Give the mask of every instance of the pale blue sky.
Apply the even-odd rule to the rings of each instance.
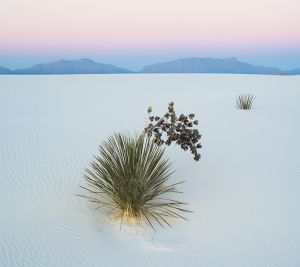
[[[242,60],[252,63],[274,66],[286,69],[300,67],[300,0],[211,0],[207,1],[193,0],[85,0],[0,0],[0,65],[12,68],[22,68],[36,63],[52,61],[62,58],[68,59],[89,58],[99,62],[110,63],[136,70],[147,64],[179,58],[195,56],[204,57],[237,57]]]

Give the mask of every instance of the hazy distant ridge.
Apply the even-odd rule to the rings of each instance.
[[[43,64],[38,64],[26,69],[21,69],[14,71],[14,74],[100,74],[121,73],[130,73],[130,71],[126,69],[120,68],[116,66],[107,64],[103,64],[97,63],[89,59],[82,59],[78,60],[61,60],[49,63]]]
[[[134,73],[211,73],[246,74],[268,74],[272,75],[276,74],[295,75],[300,75],[300,67],[292,70],[282,70],[278,68],[270,67],[266,66],[254,65],[240,61],[235,58],[227,58],[223,59],[215,58],[201,58],[195,57],[190,58],[179,59],[172,61],[158,63],[146,66],[140,71],[136,72],[116,66],[108,64],[100,64],[89,59],[71,60],[63,60],[47,63],[34,65],[28,68],[13,70],[4,67],[0,67],[0,75],[11,74],[45,75],[50,74],[111,74]]]
[[[283,71],[282,70],[275,68],[265,66],[261,66],[253,65],[243,62],[239,61],[235,58],[218,59],[212,58],[199,58],[195,57],[191,58],[180,59],[172,61],[145,66],[142,70],[143,73],[228,73],[251,74],[277,74]]]
[[[295,68],[297,69],[290,70],[285,72],[285,74],[290,75],[299,75],[300,73],[300,68]]]
[[[12,71],[10,69],[0,66],[0,74],[12,74]]]

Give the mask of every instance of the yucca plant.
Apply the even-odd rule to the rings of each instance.
[[[236,100],[236,108],[239,109],[250,110],[255,99],[255,96],[251,94],[242,94],[244,95],[239,95]]]
[[[180,201],[170,199],[170,193],[181,193],[177,190],[177,186],[183,182],[169,184],[169,180],[172,173],[170,160],[164,155],[164,148],[155,144],[150,138],[144,135],[133,137],[123,134],[114,134],[100,145],[99,150],[99,155],[95,156],[90,165],[85,171],[84,177],[87,183],[87,187],[82,187],[90,193],[86,197],[100,207],[106,207],[115,213],[115,217],[119,218],[122,224],[123,220],[128,219],[137,219],[142,222],[147,222],[154,229],[154,220],[161,226],[170,225],[169,218],[178,218],[187,219],[181,215],[189,211],[183,208],[186,204]]]

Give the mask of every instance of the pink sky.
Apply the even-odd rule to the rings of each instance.
[[[57,53],[72,53],[88,51],[97,54],[155,53],[160,54],[165,52],[202,51],[216,52],[227,51],[249,52],[278,51],[293,51],[300,52],[300,0],[194,0],[105,0],[2,0],[0,4],[0,55],[11,54],[26,55],[42,54],[49,55]]]

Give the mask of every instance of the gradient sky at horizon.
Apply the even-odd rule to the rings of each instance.
[[[197,56],[227,57],[234,56],[252,63],[270,65],[283,68],[289,68],[300,67],[300,0],[213,0],[206,1],[196,0],[125,0],[20,0],[0,0],[0,66],[18,68],[41,62],[45,62],[62,58],[68,59],[88,57],[95,60],[119,65],[133,69],[137,69],[146,64],[182,57]]]

